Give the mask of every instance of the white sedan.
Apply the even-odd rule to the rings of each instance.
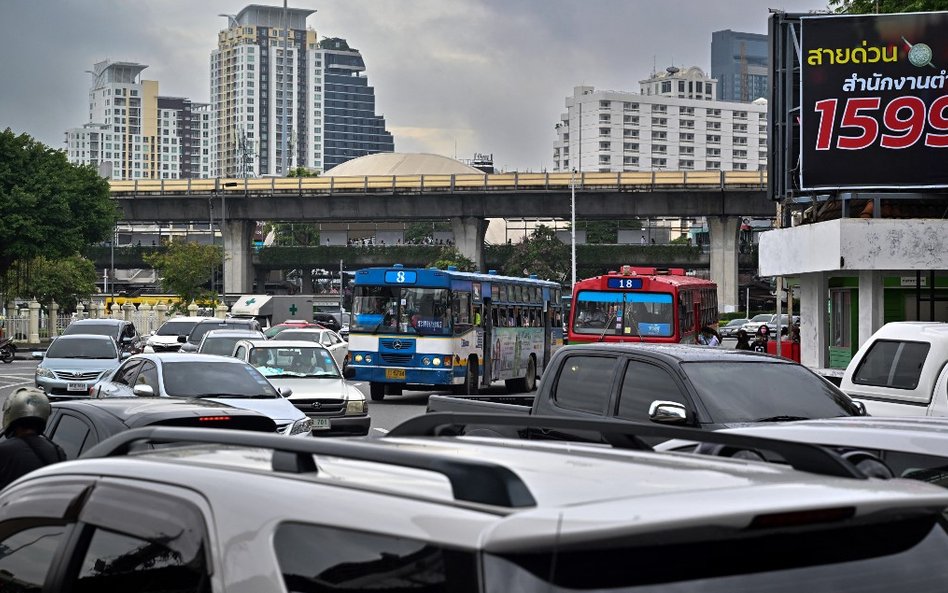
[[[339,367],[344,369],[348,365],[349,359],[349,350],[348,343],[344,340],[334,331],[327,329],[301,328],[297,329],[288,329],[279,333],[276,339],[283,340],[300,340],[318,343],[325,347],[329,351]]]

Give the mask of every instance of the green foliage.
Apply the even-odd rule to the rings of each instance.
[[[171,242],[165,251],[144,255],[144,260],[152,267],[158,269],[163,289],[180,297],[182,307],[188,305],[192,300],[198,303],[213,303],[217,295],[206,286],[213,276],[213,271],[220,268],[223,262],[223,251],[219,245],[203,245],[193,242]]]
[[[502,270],[505,275],[514,276],[522,276],[534,273],[538,278],[551,280],[562,283],[570,275],[571,265],[570,247],[557,238],[553,229],[544,225],[537,225],[528,239],[514,246],[510,257],[504,264]]]
[[[41,256],[27,262],[17,261],[8,272],[5,283],[7,295],[27,299],[35,298],[41,305],[48,306],[53,300],[59,304],[62,311],[73,311],[78,301],[89,298],[96,290],[97,273],[93,262],[79,255],[74,255],[64,258],[49,259]]]
[[[274,244],[280,246],[318,246],[320,243],[320,236],[318,224],[312,223],[273,223],[275,224],[265,226],[265,232],[274,231]]]
[[[587,221],[585,225],[586,227],[586,242],[592,244],[615,244],[618,239],[618,221]]]
[[[4,274],[18,261],[29,261],[41,256],[53,259],[72,256],[88,244],[108,240],[117,219],[117,211],[110,197],[108,184],[92,167],[71,165],[63,151],[50,148],[25,134],[16,135],[8,128],[0,134],[0,218],[4,238],[0,243],[0,275]]]
[[[948,0],[829,0],[829,6],[835,13],[856,14],[921,12],[943,11],[948,10]]]
[[[442,246],[437,259],[429,264],[428,267],[434,267],[440,269],[446,269],[450,266],[456,266],[459,271],[466,271],[470,272],[477,271],[474,261],[464,256],[453,246]]]
[[[452,230],[449,222],[440,222],[417,222],[409,224],[405,230],[404,239],[405,243],[412,244],[422,244],[427,239],[433,238],[434,231],[444,232]]]
[[[291,169],[286,177],[319,177],[319,171],[314,171],[302,166]]]

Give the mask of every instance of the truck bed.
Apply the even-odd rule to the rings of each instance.
[[[428,398],[427,412],[454,412],[487,413],[521,414],[526,415],[531,413],[535,395],[513,396],[454,396],[432,395]]]

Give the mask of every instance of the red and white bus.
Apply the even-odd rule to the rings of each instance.
[[[589,342],[630,342],[695,343],[701,328],[705,326],[716,328],[718,322],[717,289],[715,282],[686,275],[684,269],[659,270],[654,268],[623,266],[618,273],[614,272],[576,282],[574,286],[568,324],[568,340],[570,344]]]

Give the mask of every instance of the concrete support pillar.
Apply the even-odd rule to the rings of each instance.
[[[225,318],[228,311],[228,306],[222,303],[215,308],[215,317],[221,319]]]
[[[40,325],[40,305],[36,300],[31,300],[28,305],[28,342],[32,344],[38,344],[40,341],[39,331]]]
[[[100,302],[97,307],[98,313],[98,318],[103,319],[107,317],[106,312],[106,307],[104,303],[105,302]]]
[[[110,308],[111,319],[120,319],[121,309],[117,302],[113,302]]]
[[[253,288],[252,252],[251,244],[255,227],[255,222],[244,220],[228,220],[223,224],[222,232],[224,247],[224,284],[223,288],[225,294],[249,294]]]
[[[59,305],[53,300],[48,307],[49,313],[47,320],[47,327],[49,339],[55,339],[58,335],[58,328],[57,324],[59,312]]]
[[[160,327],[166,320],[168,308],[169,307],[162,302],[159,302],[155,307],[157,314],[157,320],[156,318],[157,327]]]
[[[483,254],[484,240],[487,227],[487,220],[479,217],[459,217],[451,219],[452,229],[454,234],[455,244],[460,254],[472,260],[477,271],[484,271],[484,263]]]
[[[188,316],[191,317],[196,317],[198,312],[199,307],[196,305],[195,301],[191,300],[193,301],[187,306]]]
[[[139,324],[137,324],[137,328],[140,334],[146,334],[157,329],[157,327],[154,322],[154,316],[151,314],[152,308],[147,302],[143,302],[138,306],[139,316]]]
[[[15,303],[13,300],[7,302],[6,306],[5,325],[4,336],[7,337],[15,338],[14,319],[17,315],[17,311]]]
[[[122,312],[122,318],[126,321],[132,321],[133,315],[132,315],[135,310],[135,306],[130,302],[126,302],[121,306]]]
[[[859,309],[858,346],[861,347],[869,338],[876,331],[883,325],[884,316],[883,295],[883,275],[880,271],[870,270],[859,270],[859,282],[858,303]]]
[[[822,271],[800,275],[800,314],[801,320],[800,333],[801,363],[811,368],[828,368],[828,349],[827,345],[828,323],[827,303],[828,295],[828,275]]]
[[[79,302],[76,307],[76,312],[75,319],[80,320],[84,318],[84,313],[85,309],[83,303]]]
[[[710,240],[710,274],[711,280],[717,283],[718,305],[720,311],[737,311],[739,304],[738,264],[739,244],[738,232],[741,218],[734,217],[708,217]]]
[[[264,269],[256,269],[255,272],[256,282],[254,291],[251,291],[255,294],[266,294],[265,286],[268,279],[270,275],[270,270]]]

